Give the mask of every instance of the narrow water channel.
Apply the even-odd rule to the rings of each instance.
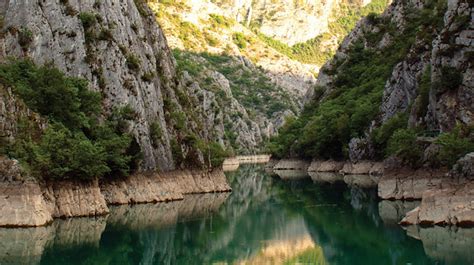
[[[167,203],[111,207],[111,214],[105,217],[58,220],[48,227],[25,229],[0,229],[0,264],[43,264],[47,265],[66,264],[98,264],[102,265],[141,264],[365,264],[472,264],[474,260],[471,249],[474,242],[474,230],[464,229],[432,228],[421,229],[413,227],[406,231],[396,224],[397,220],[397,207],[377,200],[376,190],[350,187],[342,183],[316,184],[309,178],[296,181],[284,181],[265,173],[261,165],[245,165],[227,175],[233,189],[232,193],[190,195],[183,201]]]

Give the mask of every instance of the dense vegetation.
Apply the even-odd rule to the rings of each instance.
[[[346,59],[332,62],[332,66],[322,71],[335,76],[334,82],[327,87],[318,87],[315,92],[318,96],[305,107],[299,118],[288,120],[278,136],[273,138],[268,145],[269,151],[278,157],[293,155],[309,158],[338,159],[348,159],[348,141],[355,137],[365,137],[370,123],[378,115],[385,83],[388,79],[395,64],[405,58],[410,48],[415,44],[415,40],[422,40],[430,46],[433,35],[429,33],[443,25],[443,16],[446,6],[446,1],[427,1],[424,8],[420,10],[410,7],[406,8],[409,13],[407,26],[401,31],[390,22],[372,13],[368,19],[371,24],[379,28],[378,32],[367,32],[364,36],[366,44],[361,40],[353,44],[349,49]],[[424,133],[425,127],[407,128],[407,114],[401,113],[373,131],[369,138],[376,150],[375,158],[381,159],[389,155],[396,155],[414,166],[418,166],[422,159],[422,152],[426,147],[417,140]],[[472,128],[461,127],[453,131],[440,135],[436,141],[441,146],[439,151],[431,163],[439,165],[451,165],[461,156],[470,151],[474,151]],[[426,114],[430,89],[455,89],[460,83],[460,74],[451,69],[442,69],[442,79],[432,83],[429,68],[421,78],[415,109],[421,115]],[[387,32],[392,38],[390,44],[381,50],[375,46]]]
[[[329,42],[335,38],[338,43],[354,28],[357,22],[361,18],[370,14],[379,14],[383,12],[388,4],[388,0],[374,0],[367,5],[361,8],[350,4],[340,4],[340,9],[334,16],[332,21],[329,25],[329,31],[303,43],[299,43],[290,47],[286,44],[263,34],[258,31],[258,25],[252,23],[252,28],[259,38],[273,48],[291,58],[299,61],[303,63],[310,63],[320,65],[322,65],[334,55],[335,50],[325,46]]]
[[[56,179],[72,178],[81,179],[91,179],[95,178],[126,175],[135,168],[141,153],[133,147],[132,138],[125,130],[127,120],[133,119],[134,111],[128,107],[117,109],[109,116],[105,122],[99,123],[99,117],[101,110],[101,94],[89,90],[87,81],[79,78],[66,77],[61,71],[50,66],[43,66],[39,67],[27,60],[16,61],[12,60],[0,66],[0,82],[12,87],[15,94],[19,96],[29,108],[47,118],[49,124],[45,132],[32,133],[32,121],[24,120],[19,123],[19,134],[15,142],[4,148],[3,152],[10,156],[20,160],[25,168],[36,178]]]

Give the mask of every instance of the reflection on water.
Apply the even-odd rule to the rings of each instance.
[[[339,182],[343,182],[344,180],[344,176],[341,174],[333,172],[316,172],[310,171],[312,172],[308,172],[309,176],[310,176],[314,183],[318,184],[319,183],[328,183],[333,184]]]
[[[304,179],[308,177],[308,174],[306,170],[300,170],[292,169],[288,170],[282,169],[278,169],[280,170],[273,170],[274,173],[284,180],[299,180]]]
[[[329,175],[318,179],[324,181],[314,184],[309,178],[297,181],[283,181],[265,174],[262,166],[240,166],[238,171],[226,173],[233,189],[233,193],[203,194],[188,196],[182,201],[167,203],[111,207],[110,216],[99,218],[81,218],[55,221],[51,226],[32,229],[0,229],[0,264],[98,264],[102,265],[131,264],[326,264],[473,264],[472,250],[474,230],[437,228],[421,229],[412,226],[406,232],[396,224],[402,213],[415,206],[396,202],[378,202],[375,189],[368,189],[363,185],[347,185],[339,179],[335,182]]]

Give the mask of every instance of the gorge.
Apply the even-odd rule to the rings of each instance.
[[[70,264],[294,264],[307,262],[311,264],[470,264],[474,261],[470,251],[474,221],[474,4],[469,0],[278,1],[188,0],[58,0],[50,1],[0,0],[0,228],[1,236],[11,240],[0,244],[0,264],[64,264],[68,257],[88,256]]]

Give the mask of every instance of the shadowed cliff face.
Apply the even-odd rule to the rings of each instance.
[[[105,114],[109,113],[115,108],[129,104],[135,112],[135,118],[128,126],[142,150],[144,159],[141,168],[145,170],[151,169],[170,170],[179,166],[172,153],[171,142],[177,140],[174,149],[180,148],[184,155],[192,148],[181,140],[189,133],[195,133],[199,138],[222,140],[223,135],[222,122],[218,114],[213,120],[207,120],[207,113],[203,111],[203,105],[197,96],[200,88],[184,82],[181,75],[176,72],[174,62],[163,33],[146,5],[138,1],[74,1],[12,1],[0,0],[3,25],[0,41],[0,60],[10,56],[31,58],[36,64],[52,64],[71,76],[81,77],[90,81],[90,89],[101,92],[104,98],[102,103]],[[161,130],[160,139],[154,142],[152,128],[156,123]],[[198,150],[196,156],[198,161],[203,159]]]

